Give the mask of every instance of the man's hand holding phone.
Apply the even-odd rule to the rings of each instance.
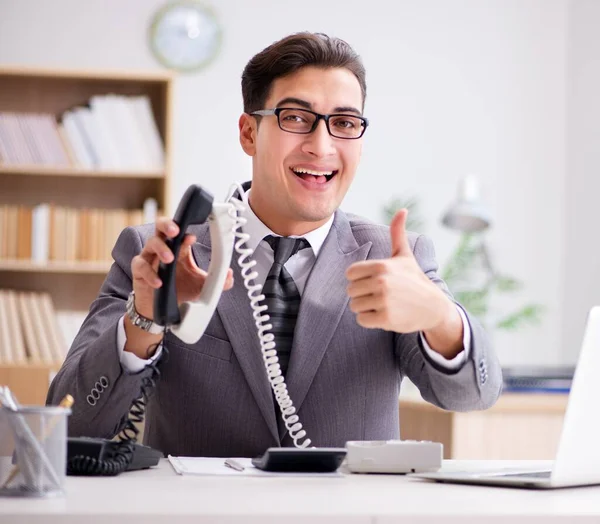
[[[135,294],[135,308],[139,314],[149,319],[153,319],[153,310],[154,290],[160,288],[163,284],[158,275],[158,269],[160,261],[167,264],[173,262],[173,254],[164,240],[176,237],[179,232],[179,227],[171,218],[162,217],[157,220],[155,234],[148,240],[140,254],[134,257],[131,264],[133,290]],[[207,273],[196,265],[193,256],[191,247],[197,239],[194,235],[186,234],[182,243],[177,260],[176,281],[178,304],[189,301],[195,301],[199,296],[206,279]],[[141,358],[148,358],[148,348],[159,343],[163,336],[148,333],[134,326],[125,314],[124,325],[127,339],[125,350],[132,352]],[[233,285],[233,273],[230,268],[223,288],[228,291]]]

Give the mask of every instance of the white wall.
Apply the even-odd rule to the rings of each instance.
[[[441,261],[447,259],[457,237],[437,224],[441,213],[453,197],[458,180],[468,172],[480,175],[485,197],[497,222],[488,239],[498,268],[527,282],[524,298],[544,303],[548,309],[542,326],[514,335],[497,335],[498,350],[505,364],[561,361],[565,213],[567,0],[370,0],[322,1],[212,0],[226,32],[220,56],[206,71],[178,79],[175,92],[174,200],[193,182],[199,182],[222,198],[231,182],[250,177],[250,163],[238,146],[237,121],[241,109],[240,74],[248,58],[284,34],[304,30],[322,31],[347,39],[365,59],[368,83],[367,115],[373,123],[366,136],[361,170],[342,207],[381,221],[381,208],[391,195],[418,195]],[[95,68],[160,69],[148,50],[146,29],[152,14],[164,0],[3,0],[0,4],[0,63]]]
[[[578,0],[570,4],[568,34],[569,47],[568,76],[568,148],[566,207],[565,220],[566,224],[565,263],[566,281],[564,307],[564,327],[563,346],[566,354],[574,359],[579,349],[587,311],[590,306],[600,304],[600,279],[597,274],[600,267],[600,247],[598,229],[600,222],[598,215],[600,188],[600,105],[600,40],[598,27],[600,22],[600,2],[593,0]]]

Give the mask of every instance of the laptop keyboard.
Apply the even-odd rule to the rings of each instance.
[[[506,474],[500,475],[504,478],[542,478],[550,478],[551,474],[551,471],[542,471],[538,472],[532,472],[520,473]]]

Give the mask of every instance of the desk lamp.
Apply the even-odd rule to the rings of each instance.
[[[472,174],[461,180],[458,191],[457,199],[450,207],[442,217],[442,223],[447,227],[465,234],[474,234],[481,233],[486,230],[491,226],[491,220],[489,214],[480,199],[478,181]],[[495,274],[488,251],[482,239],[478,248],[487,278],[488,286],[494,278]]]
[[[489,228],[491,224],[490,217],[480,201],[478,182],[474,176],[470,175],[461,180],[459,186],[458,197],[442,218],[442,223],[449,228],[466,233],[479,233]]]

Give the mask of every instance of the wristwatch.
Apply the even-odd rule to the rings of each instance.
[[[138,313],[135,307],[135,292],[132,290],[129,295],[126,305],[126,312],[132,324],[143,330],[152,334],[161,334],[164,330],[164,326],[156,323]]]

